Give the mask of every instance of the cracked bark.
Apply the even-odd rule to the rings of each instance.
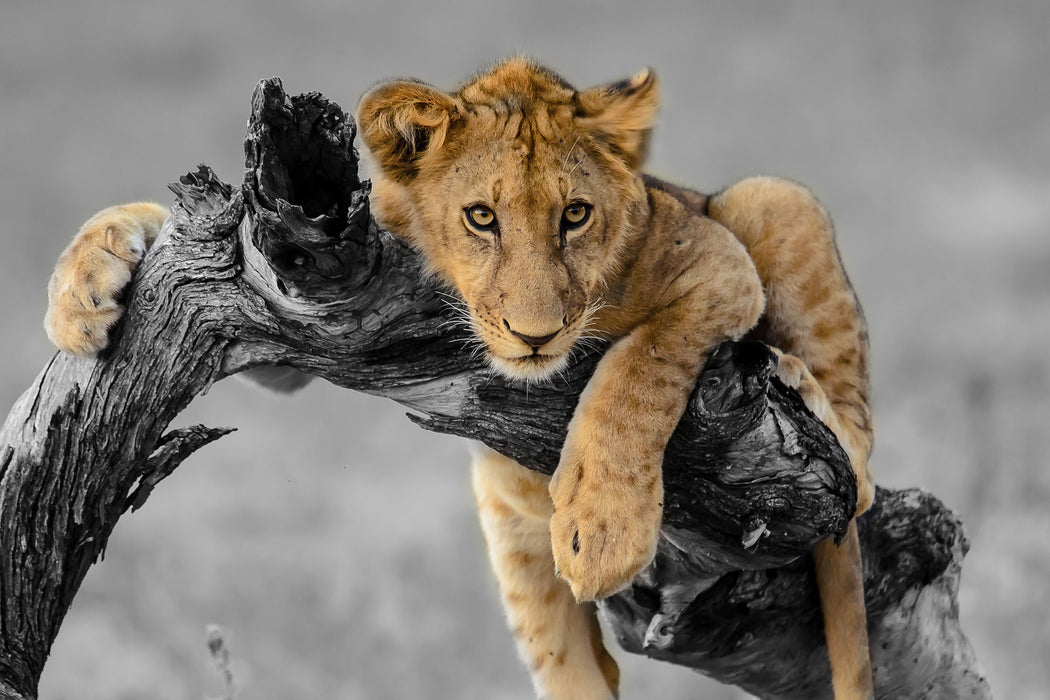
[[[353,121],[318,93],[289,98],[275,78],[256,88],[246,144],[247,173],[241,189],[224,184],[205,166],[171,186],[178,198],[161,237],[141,265],[127,297],[128,310],[109,350],[95,361],[56,355],[14,406],[0,433],[0,688],[0,699],[31,699],[52,642],[88,568],[98,559],[120,514],[142,505],[150,493],[187,456],[230,430],[196,426],[164,433],[171,420],[197,395],[225,376],[251,368],[286,366],[404,404],[417,425],[482,441],[543,474],[553,472],[570,415],[603,349],[581,353],[560,381],[527,390],[492,374],[468,353],[439,290],[421,280],[417,255],[375,224],[368,213],[368,183],[358,180]],[[817,540],[842,533],[854,508],[854,479],[845,456],[832,436],[772,374],[775,361],[763,345],[730,342],[719,349],[702,376],[665,457],[665,519],[657,558],[629,589],[601,602],[600,607],[624,649],[687,666],[764,698],[825,698],[831,695],[819,607],[808,551]],[[956,596],[966,541],[961,524],[936,498],[921,491],[879,491],[875,507],[859,521],[865,564],[869,624],[878,698],[991,697],[958,619]]]

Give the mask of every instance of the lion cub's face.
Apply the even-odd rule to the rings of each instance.
[[[379,169],[373,201],[382,222],[420,248],[430,269],[454,286],[465,305],[472,330],[483,343],[492,365],[507,375],[524,379],[541,379],[563,366],[586,328],[602,292],[616,274],[625,244],[633,234],[631,223],[644,205],[644,191],[637,174],[658,100],[653,75],[647,72],[630,81],[579,93],[548,71],[518,58],[502,64],[449,96],[421,83],[399,82],[382,85],[365,96],[358,112],[364,142],[376,158]]]

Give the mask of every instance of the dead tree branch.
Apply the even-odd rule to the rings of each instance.
[[[135,507],[189,454],[228,431],[200,426],[164,433],[171,420],[197,395],[225,376],[253,367],[285,365],[352,389],[392,398],[413,410],[412,420],[427,428],[479,440],[542,473],[553,472],[571,412],[602,351],[581,354],[562,380],[525,391],[470,358],[439,291],[421,280],[416,254],[376,226],[368,211],[368,184],[358,180],[353,122],[318,93],[289,98],[275,78],[257,87],[246,145],[247,171],[243,188],[230,188],[203,166],[172,187],[178,199],[160,239],[141,266],[127,298],[127,313],[104,357],[90,361],[57,354],[15,405],[0,432],[0,691],[0,698],[35,699],[38,679],[59,626],[88,568],[99,558],[120,515]],[[665,458],[666,503],[663,536],[656,560],[631,589],[603,601],[601,608],[626,649],[692,667],[765,698],[824,698],[830,691],[818,601],[807,552],[818,539],[842,533],[855,506],[853,473],[834,438],[772,374],[775,362],[763,345],[741,343],[722,346],[702,377]],[[936,498],[917,491],[880,492],[876,507],[861,520],[871,635],[879,698],[991,697],[956,616],[956,590],[966,543],[960,523]]]

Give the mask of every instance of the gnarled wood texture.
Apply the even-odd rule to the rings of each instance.
[[[164,433],[171,420],[197,395],[224,376],[253,367],[286,365],[345,387],[389,397],[412,409],[412,420],[426,428],[480,440],[531,468],[552,473],[572,410],[602,350],[582,352],[563,377],[549,386],[523,388],[492,374],[462,346],[466,340],[440,290],[421,280],[416,254],[377,226],[368,213],[368,184],[358,180],[353,123],[337,106],[315,93],[289,98],[274,78],[255,91],[246,145],[247,173],[242,189],[230,188],[203,166],[171,187],[178,200],[157,244],[142,263],[128,296],[128,312],[104,357],[90,361],[57,354],[12,409],[0,437],[0,698],[35,699],[38,679],[59,626],[88,568],[98,559],[121,513],[141,505],[151,490],[188,455],[228,431],[199,426]],[[775,361],[763,345],[740,343],[722,345],[705,371],[665,456],[665,521],[657,558],[630,589],[600,604],[624,648],[694,668],[765,698],[826,698],[830,693],[819,609],[808,552],[819,538],[841,535],[854,508],[854,479],[845,456],[828,430],[807,411],[796,394],[771,377]],[[876,681],[880,698],[991,697],[957,621],[956,594],[966,543],[960,523],[938,500],[919,491],[880,492],[875,508],[860,520]]]

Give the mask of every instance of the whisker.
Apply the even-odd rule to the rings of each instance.
[[[573,168],[566,174],[568,175],[572,175],[572,174],[582,163],[583,159],[581,158],[576,161],[576,162]]]
[[[601,348],[603,339],[596,336],[581,336],[577,341],[576,346],[586,351],[593,351]]]
[[[438,325],[439,329],[461,329],[466,330],[470,337],[462,339],[466,345],[477,339],[477,335],[474,320],[468,306],[459,299],[451,295],[439,291],[437,294],[444,305],[448,307],[451,312],[451,317]]]
[[[561,166],[561,170],[565,171],[564,170],[568,160],[579,141],[581,137],[577,136],[573,144],[567,152],[564,158]],[[579,164],[577,161],[577,165]]]

